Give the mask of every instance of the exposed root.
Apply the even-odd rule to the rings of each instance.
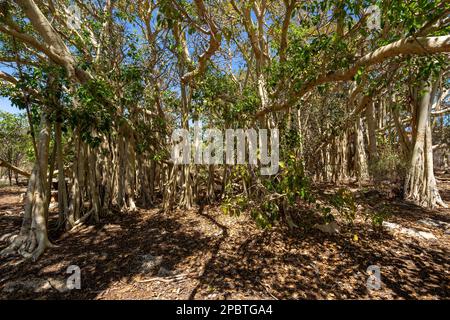
[[[20,255],[26,259],[31,259],[34,263],[38,259],[47,248],[52,248],[57,247],[56,245],[51,243],[48,239],[45,238],[38,242],[34,231],[30,231],[29,236],[16,235],[9,246],[4,249],[0,252],[0,257],[4,257],[3,258],[17,254]]]
[[[444,208],[448,208],[448,206],[442,199],[438,199],[436,202],[436,204]]]
[[[20,236],[15,237],[11,244],[0,252],[0,256],[5,258],[6,257],[16,254],[21,247],[26,243],[27,237],[18,235]]]
[[[4,241],[7,242],[12,243],[17,236],[18,236],[17,232],[12,232],[10,233],[4,234],[4,235],[0,237],[0,241]]]
[[[83,225],[85,225],[84,224],[92,214],[94,212],[94,208],[91,209],[91,210],[84,215],[74,223],[72,228],[68,231],[71,232],[75,230],[79,227]]]
[[[35,250],[30,253],[31,252],[22,252],[21,255],[26,259],[30,259],[34,262],[38,260],[38,259],[44,252],[48,246],[48,243],[44,242],[42,242]]]
[[[132,213],[137,211],[137,208],[135,203],[132,197],[131,199],[130,197],[129,202],[128,211]]]

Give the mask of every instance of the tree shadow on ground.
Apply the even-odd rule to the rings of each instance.
[[[197,287],[197,292],[203,291],[203,295],[212,290],[222,297],[250,297],[256,293],[263,291],[267,298],[286,299],[305,299],[393,298],[416,299],[422,297],[449,298],[449,283],[445,273],[448,268],[447,253],[435,248],[424,248],[414,243],[403,244],[397,243],[388,236],[383,237],[377,236],[367,240],[352,241],[349,237],[313,235],[303,237],[290,234],[281,230],[256,236],[243,247],[239,256],[220,252],[210,261],[202,279],[202,290]],[[369,291],[366,286],[369,275],[366,269],[373,264],[380,267],[382,284],[380,291]]]
[[[0,269],[0,297],[6,299],[95,299],[98,293],[108,288],[114,283],[133,283],[135,276],[150,277],[153,274],[141,274],[141,256],[146,255],[159,256],[163,257],[161,266],[169,273],[186,259],[200,251],[207,249],[212,241],[209,237],[194,231],[186,232],[182,229],[182,225],[173,217],[169,217],[162,214],[154,214],[147,220],[144,214],[134,214],[121,214],[109,218],[107,222],[85,227],[74,233],[70,233],[59,239],[53,241],[58,247],[47,250],[41,258],[35,263],[14,257],[3,260]],[[69,265],[78,265],[81,270],[81,290],[75,290],[65,293],[50,291],[42,293],[26,292],[3,292],[4,285],[9,281],[24,280],[35,277],[44,279],[53,277],[66,279],[69,275],[65,273]],[[9,217],[0,217],[0,221],[4,223]]]
[[[207,261],[204,268],[202,273],[199,277],[198,284],[194,288],[189,295],[188,299],[190,300],[194,299],[201,284],[207,281],[207,275],[205,275],[205,271],[212,268],[216,260],[219,253],[220,247],[223,241],[229,236],[227,227],[217,221],[212,217],[204,213],[204,209],[205,205],[203,200],[199,209],[198,214],[220,229],[221,231],[220,238],[216,239],[210,250],[210,257]]]
[[[252,221],[244,215],[239,218],[225,217],[216,206],[201,206],[198,211],[162,213],[157,210],[140,210],[135,213],[118,213],[104,218],[101,223],[84,227],[76,232],[68,233],[54,240],[58,247],[49,249],[36,264],[13,257],[0,261],[0,299],[97,299],[105,297],[114,299],[145,298],[238,299],[324,299],[449,298],[448,264],[448,251],[444,245],[437,243],[426,245],[413,239],[397,239],[388,233],[372,231],[365,225],[356,224],[351,228],[343,228],[341,234],[334,236],[323,234],[310,228],[289,229],[279,226],[269,230],[258,230]],[[61,293],[55,291],[37,292],[22,291],[4,292],[4,287],[8,282],[36,278],[67,278],[66,270],[69,265],[78,265],[81,269],[82,289]],[[187,274],[180,282],[157,281],[140,285],[139,280],[151,278],[156,275],[143,273],[141,269],[141,257],[148,254],[162,257],[162,267],[171,272]],[[366,286],[368,278],[367,268],[372,265],[380,266],[382,286],[380,290],[369,291]],[[0,225],[2,232],[18,231],[21,221],[20,216],[0,214]],[[0,242],[0,251],[7,243]],[[356,233],[359,239],[352,238]],[[403,210],[396,215],[403,215]]]
[[[395,298],[402,299],[435,298],[449,298],[449,282],[446,276],[448,267],[448,253],[441,247],[432,244],[427,246],[413,239],[398,240],[388,233],[366,229],[367,225],[356,225],[335,236],[327,235],[310,229],[304,232],[297,229],[291,230],[279,227],[250,235],[239,243],[233,243],[234,239],[223,237],[214,247],[214,251],[197,286],[191,296],[197,298],[250,299],[254,297],[280,299],[316,299]],[[369,290],[366,285],[369,279],[368,266],[379,266],[381,274],[381,288],[377,290]],[[354,240],[354,234],[359,235],[358,240]],[[209,215],[208,219],[215,219]]]

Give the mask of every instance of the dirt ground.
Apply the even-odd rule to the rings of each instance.
[[[298,221],[303,221],[302,227],[293,229],[277,226],[269,230],[258,229],[246,213],[234,218],[224,215],[217,206],[202,206],[190,211],[176,211],[164,214],[158,209],[141,209],[134,213],[117,213],[103,218],[101,224],[85,226],[67,234],[59,235],[51,233],[51,239],[58,247],[50,249],[35,263],[14,257],[0,260],[0,299],[450,299],[449,252],[450,235],[448,229],[423,224],[419,221],[427,218],[450,224],[450,209],[425,210],[382,192],[376,193],[374,198],[357,196],[360,192],[356,190],[355,194],[361,218],[364,211],[381,205],[390,212],[388,221],[419,231],[431,232],[437,239],[429,240],[386,230],[380,231],[374,230],[369,222],[362,218],[356,219],[353,228],[342,226],[338,235],[325,234],[311,227],[316,219],[307,212],[298,214]],[[3,187],[0,191],[0,236],[19,230],[21,223],[21,195],[25,188]],[[78,265],[81,271],[81,289],[67,290],[43,283],[49,279],[63,282],[70,276],[66,269],[71,265]],[[381,275],[381,289],[369,291],[366,286],[368,277],[367,268],[372,265],[379,266]],[[440,184],[442,198],[450,204],[450,177],[444,177]],[[0,241],[0,250],[8,245],[6,241]]]

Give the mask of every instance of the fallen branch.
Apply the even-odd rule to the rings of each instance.
[[[0,166],[2,166],[12,170],[13,171],[19,174],[28,178],[31,176],[31,173],[30,173],[19,168],[13,165],[5,160],[0,158]]]

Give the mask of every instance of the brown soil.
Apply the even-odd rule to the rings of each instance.
[[[278,226],[268,230],[259,230],[249,216],[243,213],[238,217],[225,216],[217,206],[204,206],[194,210],[163,213],[158,209],[140,209],[135,213],[119,213],[103,218],[101,224],[82,227],[76,231],[62,235],[51,234],[52,241],[59,247],[48,249],[36,264],[14,256],[0,261],[0,298],[5,299],[446,299],[450,298],[448,249],[450,235],[438,228],[424,225],[417,221],[426,217],[450,223],[450,209],[425,210],[382,193],[376,195],[376,199],[357,198],[359,212],[383,206],[391,212],[388,221],[419,230],[432,232],[438,240],[425,240],[373,229],[362,213],[353,227],[343,227],[339,235],[324,234],[311,227],[315,218],[308,213],[299,213],[304,225],[293,230]],[[81,289],[62,293],[52,289],[35,292],[28,290],[5,290],[12,282],[54,278],[67,279],[66,269],[70,265],[78,265],[81,269]],[[0,189],[0,235],[18,231],[21,223],[21,194],[24,188],[7,187]],[[369,265],[377,265],[381,268],[382,289],[369,291],[366,286],[368,275],[366,271]],[[161,256],[161,263],[155,271],[142,272],[142,255]],[[443,199],[450,204],[450,181],[441,181],[440,186]],[[7,242],[0,242],[0,250],[6,246]]]

